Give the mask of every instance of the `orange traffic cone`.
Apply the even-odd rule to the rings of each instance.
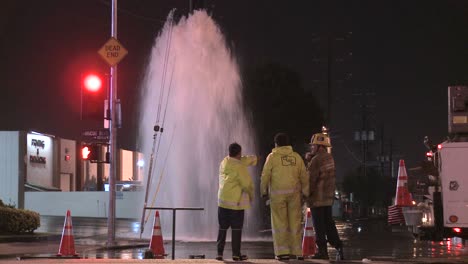
[[[75,250],[73,232],[72,221],[70,213],[70,210],[67,210],[67,214],[65,220],[60,244],[59,251],[56,256],[76,256],[78,255]]]
[[[395,203],[396,206],[412,206],[412,199],[407,187],[408,177],[406,171],[404,160],[400,160],[399,165],[398,177],[397,182],[397,187]]]
[[[163,259],[165,255],[165,253],[163,245],[163,239],[161,229],[159,213],[160,212],[156,211],[154,221],[154,226],[150,243],[149,248],[152,251],[154,258],[159,259]]]
[[[304,234],[302,246],[302,254],[304,258],[313,256],[314,255],[316,251],[315,234],[314,229],[312,223],[311,212],[309,208],[308,207],[307,213],[307,217],[304,232]]]

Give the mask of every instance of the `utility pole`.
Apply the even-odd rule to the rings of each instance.
[[[115,245],[115,227],[116,189],[115,183],[117,171],[116,169],[117,139],[117,117],[116,112],[117,90],[117,65],[110,66],[110,90],[109,94],[110,106],[110,118],[109,122],[110,132],[110,164],[109,187],[109,197],[108,220],[108,235],[107,246],[109,247]],[[117,39],[117,0],[112,0],[111,15],[111,37]]]
[[[109,247],[114,245],[115,237],[115,224],[116,192],[116,186],[117,172],[119,168],[117,162],[117,130],[121,125],[121,111],[120,102],[117,98],[117,65],[128,52],[117,39],[117,0],[112,0],[111,11],[111,38],[98,50],[98,54],[110,65],[108,100],[108,109],[105,115],[105,119],[108,123],[104,122],[104,124],[108,137],[106,144],[108,143],[108,151],[106,154],[106,162],[110,162],[109,183],[108,228],[108,237],[107,246]]]
[[[331,103],[332,93],[332,72],[331,74],[332,66],[332,53],[333,55],[332,46],[332,42],[331,37],[329,34],[327,37],[327,90],[327,112],[326,125],[329,129],[331,126],[331,109],[332,101]]]
[[[206,4],[205,1],[206,0],[189,0],[189,13],[191,13],[195,10],[201,9],[205,9]]]
[[[323,68],[319,66],[326,64],[326,77],[322,76],[315,76],[318,78],[313,81],[319,83],[323,83],[322,87],[326,89],[326,105],[322,105],[325,110],[325,126],[329,128],[331,127],[334,101],[333,94],[338,95],[337,91],[339,91],[344,82],[350,75],[342,73],[346,60],[348,60],[352,53],[343,51],[347,48],[342,47],[346,44],[346,40],[351,38],[351,32],[337,36],[333,33],[328,32],[324,37],[317,34],[312,35],[312,41],[316,43],[315,47],[318,55],[311,60],[315,63],[315,71],[322,73]]]
[[[383,177],[385,172],[384,170],[385,158],[385,154],[384,143],[385,145],[384,138],[384,126],[382,123],[381,127],[380,138],[380,157],[379,155],[380,167],[381,174]]]
[[[373,109],[375,106],[373,100],[374,92],[369,91],[362,88],[357,92],[352,95],[355,96],[359,96],[356,100],[359,106],[359,118],[356,123],[359,122],[361,123],[360,129],[355,131],[355,142],[359,143],[362,155],[362,173],[366,178],[367,174],[367,168],[369,161],[369,149],[372,145],[375,139],[374,137],[375,135],[373,127],[375,127],[371,123],[373,119]]]
[[[362,146],[363,166],[363,171],[364,179],[367,179],[367,152],[368,136],[367,117],[367,105],[362,105],[362,121],[361,140]]]
[[[390,139],[389,148],[389,157],[390,171],[390,175],[393,180],[394,177],[394,172],[393,155],[393,141],[394,140]]]

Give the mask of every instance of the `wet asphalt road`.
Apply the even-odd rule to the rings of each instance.
[[[372,220],[374,221],[363,220],[354,222],[337,222],[337,226],[345,247],[345,259],[359,261],[365,260],[382,261],[412,260],[432,258],[459,260],[468,260],[468,250],[461,240],[456,238],[440,242],[421,241],[414,238],[412,234],[401,228],[396,232],[387,226],[385,221]],[[107,239],[107,219],[79,218],[73,217],[73,225],[76,250],[82,258],[115,259],[142,259],[149,243],[149,239],[139,239],[139,225],[137,220],[116,220],[116,240],[117,244],[115,249],[109,249],[105,247]],[[0,243],[0,260],[14,259],[19,256],[42,256],[55,255],[58,251],[64,218],[58,217],[43,217],[41,219],[41,227],[37,231],[37,235],[47,233],[47,238],[37,242],[20,242]],[[175,259],[188,259],[190,255],[203,255],[208,259],[213,259],[216,254],[216,246],[214,241],[206,242],[191,242],[177,241],[175,245]],[[252,259],[274,259],[273,246],[272,241],[244,241],[242,245],[243,254],[247,254]],[[172,256],[172,243],[168,240],[163,243],[169,260]],[[229,259],[231,250],[229,242],[225,250],[225,257]],[[329,248],[330,257],[334,259],[335,253],[333,248]]]

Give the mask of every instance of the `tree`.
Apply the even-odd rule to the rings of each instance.
[[[256,140],[262,154],[270,153],[272,147],[274,135],[279,132],[287,132],[291,138],[295,150],[301,151],[309,141],[312,134],[319,131],[323,123],[323,114],[318,105],[311,91],[307,92],[303,89],[299,74],[286,67],[277,64],[267,63],[267,64],[254,67],[247,69],[244,75],[244,101],[246,105],[247,113],[251,113],[250,118],[253,124],[256,136]]]

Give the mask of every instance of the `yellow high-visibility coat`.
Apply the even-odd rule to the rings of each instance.
[[[262,173],[260,186],[262,195],[270,195],[271,220],[275,255],[302,255],[301,241],[302,235],[302,229],[301,225],[302,215],[301,194],[307,197],[309,194],[309,181],[304,162],[301,156],[292,150],[292,146],[283,146],[274,148],[267,158]]]
[[[225,157],[221,163],[219,169],[219,178],[218,201],[218,206],[223,208],[235,210],[242,210],[250,208],[252,202],[254,197],[254,184],[247,167],[249,166],[256,165],[257,161],[257,156],[242,156],[240,160],[230,157]]]

